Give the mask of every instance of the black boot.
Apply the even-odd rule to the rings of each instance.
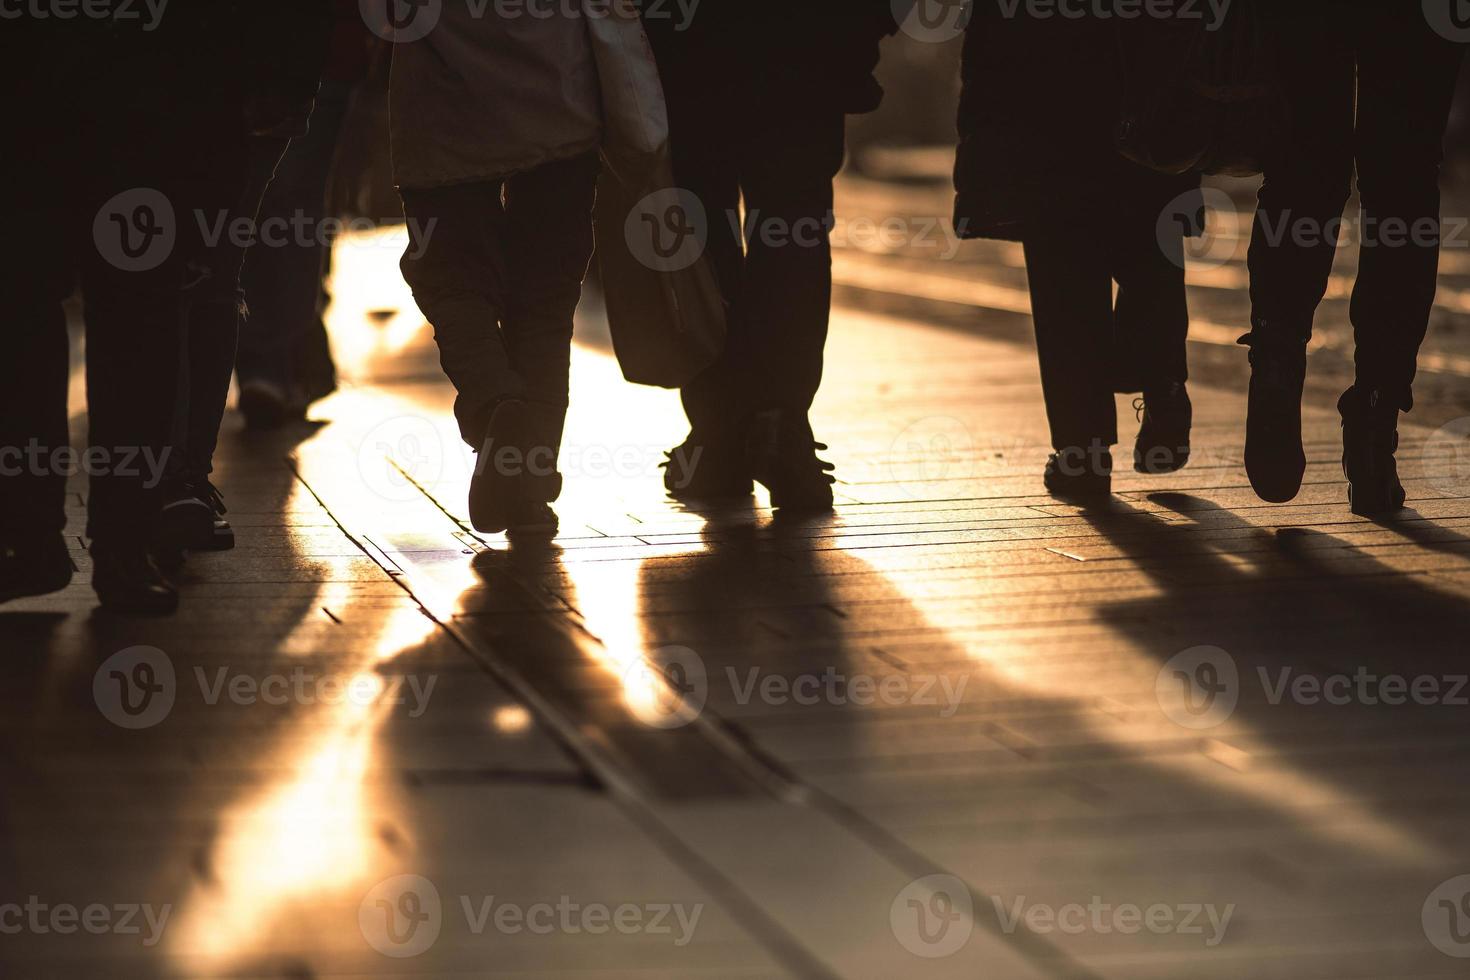
[[[108,611],[126,614],[165,615],[176,611],[179,597],[176,589],[164,576],[145,547],[141,545],[104,545],[94,542],[90,550],[94,566],[92,584],[102,607]]]
[[[744,449],[744,440],[734,433],[715,433],[693,429],[684,443],[667,453],[667,459],[661,466],[665,469],[664,482],[667,493],[675,499],[689,502],[731,500],[750,496],[755,486]]]
[[[1188,463],[1191,453],[1192,404],[1185,383],[1173,382],[1163,387],[1144,390],[1143,397],[1135,402],[1135,409],[1141,413],[1141,423],[1134,450],[1134,465],[1137,473],[1162,474],[1176,472]]]
[[[33,540],[15,541],[0,545],[0,603],[23,597],[42,595],[62,590],[70,584],[75,568],[62,535],[58,533],[40,537]]]
[[[833,503],[833,465],[816,456],[815,450],[825,450],[828,446],[815,441],[806,417],[779,410],[758,412],[752,419],[746,440],[746,461],[753,479],[769,489],[773,507],[791,511],[818,512],[831,510]]]
[[[496,533],[506,531],[526,480],[532,443],[530,414],[526,403],[519,399],[504,399],[497,404],[489,420],[486,435],[480,448],[470,487],[468,507],[472,526],[481,532]]]
[[[1300,490],[1306,463],[1301,434],[1301,404],[1306,368],[1306,349],[1304,341],[1257,344],[1250,352],[1251,374],[1245,454],[1245,465],[1251,485],[1260,498],[1269,502],[1281,503],[1292,500]],[[1248,335],[1239,342],[1250,343],[1253,339]]]
[[[1395,455],[1398,444],[1398,405],[1374,389],[1361,389],[1355,386],[1344,392],[1338,403],[1343,429],[1343,470],[1349,482],[1349,500],[1352,513],[1362,516],[1376,516],[1401,510],[1407,496],[1398,476]]]
[[[1112,454],[1107,448],[1097,445],[1090,451],[1077,446],[1050,454],[1044,473],[1044,483],[1048,491],[1057,498],[1069,501],[1086,501],[1111,495]]]

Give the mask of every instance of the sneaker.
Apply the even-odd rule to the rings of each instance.
[[[713,438],[692,432],[682,445],[666,453],[667,460],[660,465],[665,469],[664,484],[669,497],[682,501],[712,501],[748,497],[753,492],[754,484],[746,459],[738,440]]]
[[[163,553],[173,555],[189,550],[208,551],[231,550],[236,545],[233,528],[223,515],[227,512],[221,493],[207,477],[179,479],[166,490],[159,518],[157,545]]]
[[[1191,453],[1192,404],[1185,383],[1173,382],[1161,388],[1145,389],[1142,398],[1134,400],[1134,407],[1141,423],[1134,449],[1134,467],[1137,472],[1156,475],[1177,472],[1188,463]]]
[[[1079,446],[1050,454],[1044,473],[1044,486],[1054,496],[1065,501],[1081,501],[1110,496],[1113,459],[1110,451],[1104,448],[1090,454]]]
[[[14,542],[0,548],[0,603],[20,598],[47,594],[62,590],[70,584],[75,570],[63,536],[58,533],[32,541]]]
[[[507,529],[519,500],[529,451],[529,416],[526,403],[518,399],[505,399],[498,403],[493,412],[472,478],[469,496],[469,514],[472,526],[477,530],[488,533],[499,533]]]
[[[254,378],[239,381],[238,409],[244,417],[247,428],[259,431],[276,430],[289,422],[304,417],[304,407],[286,387],[263,379]]]
[[[1379,390],[1365,390],[1354,387],[1344,392],[1338,403],[1343,429],[1343,471],[1349,482],[1349,500],[1351,512],[1360,516],[1377,516],[1401,510],[1406,502],[1406,493],[1398,476],[1395,455],[1399,440],[1397,429],[1399,406],[1384,399]]]
[[[1245,455],[1245,465],[1252,487],[1260,498],[1269,502],[1281,503],[1293,500],[1300,490],[1306,463],[1301,434],[1301,404],[1306,368],[1306,351],[1303,343],[1286,346],[1254,346],[1250,353],[1251,373]],[[1250,343],[1249,334],[1239,342]]]
[[[145,615],[167,615],[176,611],[179,599],[177,590],[162,573],[147,549],[140,545],[128,546],[106,546],[93,541],[91,552],[94,566],[92,584],[102,607],[110,612]]]
[[[829,448],[824,444],[816,442],[807,418],[778,410],[768,410],[753,417],[746,442],[746,461],[753,478],[769,490],[773,507],[796,511],[818,512],[831,510],[833,505],[834,465],[817,457],[816,451]]]

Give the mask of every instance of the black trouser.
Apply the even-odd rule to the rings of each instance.
[[[505,180],[401,191],[411,239],[400,266],[420,308],[433,327],[443,369],[457,390],[455,413],[463,439],[478,449],[482,445],[495,404],[510,396],[538,405],[537,419],[546,421],[545,445],[558,446],[568,398],[570,355],[575,310],[593,249],[591,213],[600,165],[595,154],[547,164]]]
[[[293,140],[277,169],[260,208],[260,222],[305,220],[313,232],[306,240],[293,239],[279,247],[251,249],[241,275],[250,310],[248,325],[240,335],[237,369],[241,381],[260,378],[287,390],[313,368],[317,369],[307,393],[314,394],[331,385],[330,357],[299,358],[298,353],[311,346],[329,351],[321,316],[322,281],[329,258],[329,245],[316,231],[326,217],[326,196],[333,160],[351,100],[353,85],[325,80],[318,94],[307,134]]]
[[[1189,318],[1184,276],[1183,231],[1175,222],[1160,221],[1171,185],[1160,177],[1161,193],[1157,201],[1143,195],[1134,203],[1111,208],[1106,219],[1071,218],[1072,223],[1037,222],[1023,242],[1044,395],[1054,450],[1090,450],[1095,446],[1111,446],[1118,441],[1113,371],[1115,345],[1122,343],[1138,361],[1130,366],[1147,390],[1187,379],[1187,338]],[[1119,286],[1115,305],[1112,284]],[[1172,237],[1160,239],[1166,228]]]
[[[167,461],[178,371],[180,261],[168,238],[174,220],[157,203],[165,198],[172,155],[162,135],[136,120],[62,115],[24,130],[18,141],[25,154],[38,154],[18,184],[6,183],[12,246],[3,265],[0,368],[0,538],[20,542],[61,532],[65,526],[65,491],[68,472],[89,473],[87,534],[98,543],[114,546],[141,545],[152,529],[158,480]],[[68,425],[69,342],[63,304],[79,285],[85,307],[88,432],[86,448],[70,448]]]
[[[820,385],[832,294],[830,233],[833,219],[833,179],[841,168],[845,152],[845,116],[831,109],[806,112],[756,126],[674,110],[671,125],[675,178],[680,187],[695,194],[706,209],[710,231],[709,253],[730,308],[727,348],[717,362],[682,390],[683,403],[693,429],[710,435],[733,431],[750,413],[775,407],[805,417]]]
[[[279,248],[278,242],[253,243],[245,235],[247,225],[253,230],[263,195],[290,140],[275,138],[242,138],[235,152],[221,159],[205,184],[194,192],[181,228],[192,239],[185,275],[187,284],[183,294],[183,324],[177,406],[173,434],[175,452],[170,473],[195,478],[207,477],[212,471],[212,460],[225,410],[246,300],[239,281],[248,248]]]
[[[1351,310],[1357,345],[1357,384],[1382,390],[1406,411],[1411,405],[1418,349],[1424,339],[1436,289],[1439,248],[1439,175],[1444,134],[1464,49],[1434,31],[1419,3],[1372,0],[1293,0],[1265,3],[1274,62],[1288,104],[1289,130],[1267,159],[1249,257],[1254,345],[1299,345],[1310,337],[1314,313],[1326,291],[1338,241],[1338,223],[1351,191],[1355,160],[1362,205],[1362,248]]]

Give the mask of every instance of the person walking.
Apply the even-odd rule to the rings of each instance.
[[[1325,296],[1356,168],[1363,245],[1350,313],[1355,335],[1355,380],[1337,401],[1343,429],[1343,461],[1352,512],[1372,517],[1401,509],[1407,496],[1397,474],[1398,416],[1413,407],[1412,386],[1436,291],[1440,245],[1440,175],[1444,136],[1466,47],[1452,40],[1447,3],[1442,25],[1433,21],[1433,5],[1357,0],[1297,0],[1263,5],[1267,48],[1286,108],[1286,130],[1266,158],[1248,261],[1251,279],[1251,331],[1240,341],[1250,348],[1251,373],[1245,459],[1251,486],[1263,500],[1285,503],[1298,495],[1307,465],[1301,434],[1301,402],[1315,311]]]
[[[581,13],[564,10],[547,17],[495,15],[483,19],[464,6],[451,4],[425,37],[395,45],[389,89],[394,170],[411,233],[400,267],[434,333],[444,371],[456,388],[455,415],[463,439],[479,453],[470,489],[469,514],[475,528],[487,532],[554,534],[558,520],[550,505],[560,493],[559,450],[567,407],[573,318],[593,249],[591,218],[603,132],[599,80],[587,25]]]
[[[252,249],[240,277],[250,308],[248,328],[241,331],[236,367],[239,390],[238,408],[250,430],[271,430],[304,418],[311,404],[336,390],[336,373],[323,316],[328,300],[325,285],[331,265],[331,245],[321,233],[266,249]],[[338,148],[352,114],[353,101],[389,44],[369,31],[356,0],[331,0],[335,13],[325,67],[305,134],[294,138],[277,168],[260,208],[260,226],[305,222],[316,230],[328,220],[328,189]]]
[[[830,233],[833,220],[833,181],[845,157],[845,115],[876,110],[883,94],[874,77],[881,38],[897,30],[889,0],[704,0],[691,21],[680,20],[672,8],[647,11],[645,23],[657,57],[669,107],[674,176],[679,188],[697,197],[708,218],[708,251],[730,310],[727,348],[716,362],[681,391],[691,430],[684,444],[668,454],[665,483],[670,495],[687,501],[748,497],[756,480],[767,487],[777,509],[820,511],[832,507],[832,465],[820,460],[808,415],[821,381],[832,294]]]
[[[1177,471],[1189,461],[1192,418],[1186,352],[1189,317],[1184,274],[1184,228],[1200,209],[1198,176],[1163,176],[1124,159],[1113,147],[1121,97],[1122,67],[1114,22],[1095,17],[1068,19],[1007,16],[1002,4],[989,0],[976,5],[964,42],[956,183],[955,228],[960,237],[1018,241],[1023,243],[1042,382],[1053,450],[1044,473],[1045,488],[1062,499],[1088,499],[1111,494],[1114,444],[1119,440],[1114,390],[1141,386],[1141,424],[1134,446],[1134,469],[1155,474]],[[1123,364],[1114,353],[1129,351]]]

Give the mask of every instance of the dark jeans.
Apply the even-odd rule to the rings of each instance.
[[[1441,145],[1465,48],[1443,38],[1430,27],[1420,4],[1357,0],[1295,0],[1265,4],[1274,59],[1291,115],[1288,131],[1266,162],[1250,253],[1253,345],[1299,345],[1310,337],[1313,317],[1327,287],[1337,245],[1337,223],[1350,196],[1355,162],[1362,205],[1363,245],[1350,312],[1357,342],[1357,384],[1382,390],[1406,411],[1411,405],[1417,354],[1426,332],[1438,280]]]
[[[1168,201],[1144,198],[1132,204],[1118,206],[1105,222],[1047,226],[1026,237],[1024,247],[1042,381],[1054,450],[1111,446],[1118,441],[1113,369],[1115,345],[1125,346],[1137,362],[1127,366],[1135,371],[1144,389],[1187,380],[1187,338],[1189,317],[1185,285],[1182,228],[1161,242],[1159,217]],[[1115,305],[1113,283],[1118,287]]]
[[[249,302],[248,322],[241,333],[236,367],[241,380],[260,379],[287,389],[296,382],[303,365],[298,363],[297,352],[308,344],[325,348],[325,329],[321,317],[322,283],[330,249],[315,233],[306,241],[293,240],[277,248],[252,249],[244,265],[242,283]],[[306,226],[316,230],[325,218],[326,196],[333,160],[351,100],[353,85],[327,80],[320,87],[307,134],[294,140],[279,164],[260,208],[260,222],[305,220]],[[313,393],[331,385],[330,380],[310,386]]]
[[[723,357],[682,390],[683,405],[696,433],[732,432],[750,413],[775,407],[805,417],[820,386],[832,295],[830,231],[833,219],[833,182],[845,155],[845,116],[835,110],[764,123],[735,125],[707,117],[671,118],[675,181],[702,201],[709,220],[709,253],[730,309],[728,342]],[[746,211],[743,229],[740,214],[742,199]]]
[[[457,390],[455,413],[463,439],[478,450],[495,404],[508,397],[520,397],[539,407],[536,417],[546,424],[545,445],[558,447],[568,399],[570,355],[574,316],[593,249],[591,214],[600,165],[596,155],[554,162],[499,182],[483,182],[401,191],[411,239],[400,266],[422,312],[433,326],[443,369]]]
[[[224,415],[246,300],[239,281],[247,250],[258,251],[263,247],[243,239],[234,224],[245,219],[254,222],[266,189],[289,141],[275,138],[251,138],[240,147],[243,165],[221,167],[207,184],[197,189],[195,206],[182,227],[192,238],[183,297],[183,340],[181,344],[177,410],[173,430],[175,451],[171,473],[197,479],[212,473],[212,459]]]

